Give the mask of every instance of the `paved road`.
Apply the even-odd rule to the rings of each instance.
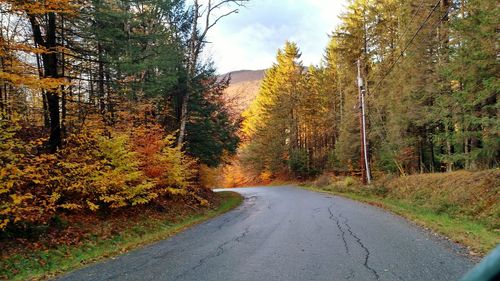
[[[202,281],[249,280],[263,281],[268,280],[298,281],[315,280],[456,280],[473,266],[468,259],[456,253],[456,246],[438,239],[401,219],[382,210],[346,199],[289,187],[234,189],[245,196],[245,203],[234,211],[190,229],[172,238],[129,253],[112,260],[97,264],[69,274],[59,280],[198,280]]]

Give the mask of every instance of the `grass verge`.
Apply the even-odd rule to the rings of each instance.
[[[500,241],[500,237],[498,232],[490,229],[482,223],[468,218],[456,217],[452,217],[447,214],[437,213],[433,210],[422,207],[402,199],[386,198],[370,194],[347,192],[343,192],[327,189],[327,187],[316,187],[302,184],[301,188],[313,191],[337,195],[365,203],[388,210],[434,232],[446,237],[452,241],[468,247],[470,255],[479,257],[483,256],[494,248]]]
[[[2,259],[0,263],[0,279],[15,280],[41,280],[50,278],[63,273],[77,269],[88,264],[124,253],[128,251],[169,237],[189,227],[231,210],[241,204],[244,198],[236,192],[225,192],[216,193],[218,203],[216,207],[193,210],[174,219],[170,216],[163,217],[159,216],[149,217],[143,214],[140,219],[135,220],[122,230],[115,231],[111,237],[103,238],[96,235],[90,236],[91,238],[76,246],[59,246],[55,248],[29,252],[21,252]]]

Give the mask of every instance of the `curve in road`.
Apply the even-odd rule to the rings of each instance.
[[[473,266],[472,262],[459,253],[460,248],[452,243],[439,239],[399,217],[377,208],[339,197],[287,187],[231,189],[245,195],[245,201],[240,207],[224,215],[199,225],[171,238],[104,262],[99,263],[63,276],[58,280],[198,280],[202,281],[237,280],[281,280],[285,281],[330,280],[457,280]]]

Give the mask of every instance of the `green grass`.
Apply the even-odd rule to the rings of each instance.
[[[434,210],[422,207],[402,199],[386,198],[365,193],[341,192],[310,186],[302,186],[300,187],[308,190],[338,195],[341,196],[373,205],[383,208],[408,219],[419,225],[427,228],[456,242],[469,247],[471,250],[471,254],[482,256],[492,250],[500,241],[499,233],[490,229],[482,223],[469,218],[453,217],[443,213],[438,213]]]
[[[142,222],[122,231],[109,239],[99,239],[97,236],[78,247],[64,247],[62,246],[44,251],[37,251],[30,254],[16,255],[12,256],[5,260],[0,261],[0,276],[9,280],[46,279],[65,272],[71,271],[93,262],[118,255],[128,251],[169,237],[189,227],[207,220],[230,210],[238,206],[243,200],[242,196],[234,192],[221,192],[216,195],[221,197],[221,204],[214,209],[203,210],[199,213],[190,215],[180,218],[175,222],[168,220],[161,221],[159,220],[149,221],[146,219]]]

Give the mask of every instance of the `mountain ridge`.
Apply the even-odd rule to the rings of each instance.
[[[220,77],[225,77],[229,75],[231,76],[231,84],[237,84],[242,82],[255,81],[259,81],[263,79],[265,74],[266,69],[262,69],[258,70],[239,70],[233,71],[220,75]]]
[[[239,70],[230,72],[219,76],[221,78],[231,75],[231,80],[229,86],[225,90],[224,96],[227,104],[232,108],[233,114],[240,116],[251,104],[257,95],[260,88],[261,83],[264,78],[266,69],[260,70]]]

